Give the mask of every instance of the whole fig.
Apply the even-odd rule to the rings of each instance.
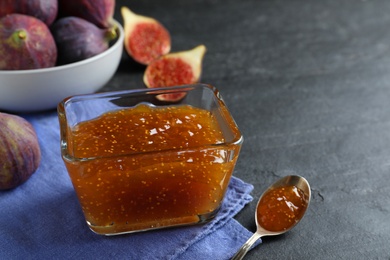
[[[11,0],[0,0],[0,17],[4,16],[8,14],[17,13],[33,16],[39,19],[49,26],[54,21],[57,16],[58,10],[58,0],[17,0],[19,1]]]
[[[19,116],[0,112],[0,130],[1,128],[0,137],[0,190],[5,190],[14,188],[26,181],[36,170],[40,163],[41,155],[39,143],[33,126],[25,119]]]
[[[115,6],[115,0],[58,0],[59,4],[60,15],[64,17],[67,16],[74,16],[82,18],[92,23],[101,28],[109,28],[113,17]]]
[[[57,47],[49,29],[45,23],[34,17],[20,14],[11,14],[5,16],[0,19],[0,70],[22,70],[44,68],[55,66],[57,55]]]
[[[87,21],[81,18],[75,17],[64,17],[54,23],[51,28],[52,34],[55,40],[58,50],[58,60],[57,64],[61,65],[79,61],[86,59],[101,53],[109,48],[109,42],[117,36],[115,28],[102,29]]]

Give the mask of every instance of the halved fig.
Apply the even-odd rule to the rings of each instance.
[[[207,48],[203,45],[199,45],[193,49],[185,51],[166,54],[155,60],[148,65],[144,73],[143,81],[148,88],[153,88],[175,86],[193,84],[199,81],[201,75],[203,58]],[[158,99],[168,101],[176,101],[181,99],[186,95],[182,91],[181,93],[169,94],[163,94],[157,97]]]
[[[136,62],[147,65],[154,60],[163,55],[169,53],[171,46],[171,41],[170,34],[166,28],[159,22],[153,18],[140,15],[133,12],[128,7],[122,6],[121,11],[124,22],[125,39],[124,42],[125,48],[127,52]]]

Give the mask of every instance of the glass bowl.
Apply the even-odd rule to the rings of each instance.
[[[200,84],[165,88],[143,89],[74,96],[63,100],[58,106],[58,113],[60,124],[62,157],[82,208],[87,223],[90,229],[97,234],[113,235],[176,226],[195,224],[209,221],[218,213],[239,154],[243,138],[217,89],[209,85]],[[185,95],[180,101],[172,102],[161,101],[161,97],[166,94]]]

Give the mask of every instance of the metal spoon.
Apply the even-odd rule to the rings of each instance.
[[[256,219],[257,230],[243,245],[233,257],[232,260],[238,260],[243,258],[255,242],[260,238],[264,236],[271,236],[283,234],[293,228],[302,218],[304,214],[310,203],[311,193],[310,186],[306,179],[300,176],[290,175],[291,176],[286,176],[280,179],[271,185],[261,196],[257,204]],[[302,190],[306,198],[307,205],[306,206],[303,213],[296,223],[290,226],[286,229],[279,231],[270,231],[261,226],[261,224],[257,218],[259,209],[260,203],[264,195],[269,191],[276,188],[284,186],[289,186],[292,185]]]

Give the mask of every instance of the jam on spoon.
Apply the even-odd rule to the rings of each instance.
[[[310,186],[306,179],[300,176],[292,175],[281,178],[281,179],[276,182],[262,194],[257,205],[256,216],[257,231],[253,235],[239,250],[232,259],[235,260],[242,259],[251,247],[260,237],[267,236],[278,235],[287,232],[297,224],[301,220],[309,205],[311,195]]]

